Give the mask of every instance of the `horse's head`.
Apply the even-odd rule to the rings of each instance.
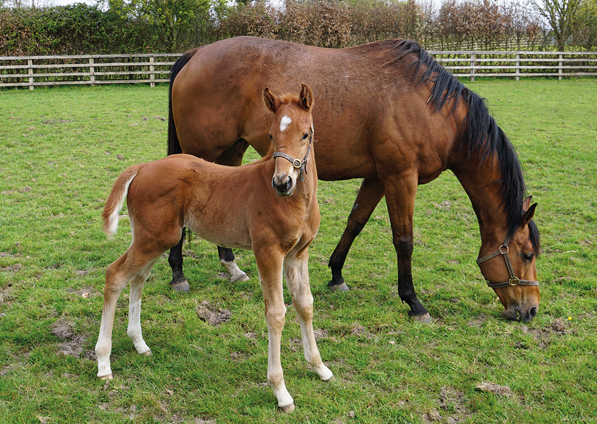
[[[488,282],[488,286],[494,289],[505,309],[502,315],[506,318],[513,320],[520,318],[524,323],[532,320],[537,314],[539,305],[540,295],[537,278],[536,263],[536,257],[539,253],[539,238],[536,226],[532,220],[535,210],[536,204],[530,205],[531,197],[524,201],[524,211],[518,229],[500,245],[486,250],[483,246],[482,251],[493,251],[493,252],[477,260],[483,274]]]
[[[299,97],[287,95],[280,97],[274,95],[267,86],[262,94],[266,107],[274,113],[273,123],[269,135],[273,142],[274,153],[273,157],[276,158],[274,175],[271,183],[279,196],[290,196],[294,191],[299,178],[304,178],[303,174],[307,172],[307,161],[311,150],[313,131],[311,110],[313,105],[313,94],[309,86],[303,83]]]

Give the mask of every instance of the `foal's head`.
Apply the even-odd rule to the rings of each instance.
[[[274,113],[273,123],[269,133],[273,143],[275,163],[275,169],[272,184],[279,196],[290,196],[294,192],[297,182],[307,171],[307,161],[311,151],[312,137],[312,118],[311,111],[313,104],[313,94],[309,86],[303,84],[299,96],[288,95],[279,97],[275,95],[266,87],[263,93],[263,97],[266,107]]]

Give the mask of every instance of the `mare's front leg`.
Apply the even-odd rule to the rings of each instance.
[[[329,381],[333,378],[333,374],[323,363],[316,342],[313,330],[313,297],[310,288],[308,268],[308,250],[305,248],[303,252],[296,256],[288,255],[284,261],[284,273],[288,288],[291,294],[294,307],[298,314],[301,330],[305,359],[314,369],[323,381]]]
[[[428,323],[432,320],[427,310],[417,298],[413,283],[411,262],[413,250],[413,220],[415,199],[418,181],[418,176],[414,170],[400,174],[395,174],[387,177],[383,180],[387,205],[393,233],[393,243],[397,253],[398,261],[398,289],[400,298],[409,305],[411,309],[408,314],[415,320]]]
[[[348,220],[346,228],[340,240],[331,257],[328,265],[332,273],[332,279],[328,284],[328,288],[333,291],[346,291],[350,289],[345,283],[342,274],[342,270],[348,253],[354,241],[364,227],[378,204],[383,197],[384,193],[383,186],[380,181],[364,178],[350,214]]]
[[[267,379],[278,401],[278,407],[284,412],[294,411],[294,400],[286,389],[281,364],[280,352],[281,346],[281,335],[284,325],[286,308],[284,304],[282,278],[282,268],[283,256],[281,251],[270,246],[266,246],[254,250],[258,268],[260,281],[263,293],[265,308],[265,315],[268,328],[268,364]]]

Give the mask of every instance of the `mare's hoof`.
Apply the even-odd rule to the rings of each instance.
[[[250,278],[245,274],[247,273],[241,272],[243,273],[236,276],[231,277],[231,282],[245,282],[249,280]]]
[[[430,313],[428,313],[421,315],[411,316],[411,318],[415,321],[426,324],[429,324],[433,322],[433,320],[429,314]]]
[[[295,407],[294,403],[291,404],[283,407],[279,406],[279,409],[284,413],[289,413],[293,411],[294,411]]]
[[[111,380],[113,379],[113,375],[111,374],[103,376],[97,376],[102,380]]]
[[[336,285],[328,285],[330,291],[333,292],[346,292],[350,290],[348,286],[343,281],[343,283]]]
[[[140,354],[143,354],[141,355],[147,356],[151,356],[152,354],[151,350],[149,350]]]
[[[182,280],[184,281],[176,282],[172,281],[170,284],[171,287],[178,292],[182,293],[186,293],[190,290],[190,286],[187,280]]]

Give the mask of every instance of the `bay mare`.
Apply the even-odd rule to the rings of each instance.
[[[129,167],[117,178],[103,211],[104,231],[110,235],[115,233],[120,210],[126,198],[133,239],[131,246],[124,254],[107,268],[101,327],[95,350],[98,360],[98,377],[112,379],[110,362],[111,342],[116,304],[121,291],[131,282],[128,334],[139,354],[149,355],[151,351],[143,339],[140,322],[141,292],[155,261],[180,240],[183,227],[188,227],[205,239],[226,246],[254,250],[264,297],[269,344],[267,377],[282,411],[294,410],[294,401],[285,387],[280,357],[281,336],[286,308],[284,304],[282,281],[284,275],[301,328],[305,358],[322,380],[329,381],[334,375],[323,363],[317,348],[312,326],[313,298],[310,290],[308,268],[308,248],[319,228],[320,217],[316,194],[317,176],[312,145],[313,132],[311,111],[313,96],[311,89],[303,84],[300,96],[275,96],[267,87],[263,92],[263,101],[273,118],[269,133],[273,140],[270,151],[261,161],[238,168],[233,168],[210,163],[189,155],[175,155],[153,162]]]
[[[539,234],[532,220],[535,208],[527,197],[523,175],[513,146],[489,113],[482,99],[458,81],[412,40],[387,40],[345,49],[326,49],[279,41],[247,37],[240,37],[221,41],[186,52],[171,69],[171,85],[168,154],[183,152],[226,165],[240,165],[245,150],[251,145],[263,156],[269,151],[271,115],[260,99],[263,88],[272,81],[272,89],[285,93],[296,80],[306,81],[319,97],[313,112],[314,122],[318,130],[316,158],[319,177],[324,180],[364,178],[345,230],[329,262],[332,273],[331,288],[346,289],[341,271],[351,245],[366,223],[379,201],[385,196],[398,260],[398,291],[401,299],[410,306],[409,315],[422,321],[430,321],[429,313],[416,296],[411,269],[413,245],[413,214],[417,185],[431,182],[448,168],[456,175],[471,201],[479,222],[481,241],[479,257],[486,258],[499,250],[502,254],[480,262],[481,271],[503,303],[505,318],[529,321],[537,314],[540,297],[536,274],[536,258],[539,253]],[[189,287],[182,270],[182,239],[171,251],[169,261],[173,269],[173,284],[184,291]],[[247,278],[236,266],[231,250],[219,248],[222,263],[235,270],[234,278]]]

